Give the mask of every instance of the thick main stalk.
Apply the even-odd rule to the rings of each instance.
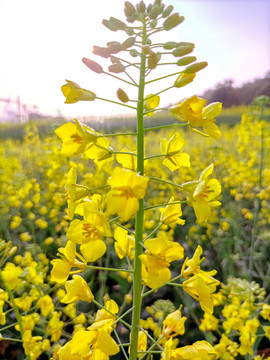
[[[141,263],[139,256],[142,252],[143,229],[144,205],[144,199],[139,199],[139,209],[136,215],[135,230],[135,248],[134,265],[133,288],[134,288],[133,295],[133,310],[131,334],[130,360],[136,360],[137,358],[138,335],[139,331],[139,324],[141,311],[142,269]],[[137,171],[140,175],[144,175],[144,126],[143,121],[144,99],[145,75],[146,56],[142,53],[141,58],[140,74],[138,98],[137,113]],[[146,26],[144,21],[143,28],[142,46],[146,44]]]

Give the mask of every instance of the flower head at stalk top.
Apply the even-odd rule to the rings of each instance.
[[[194,207],[195,214],[199,223],[207,221],[211,214],[211,208],[216,207],[222,204],[218,201],[213,201],[214,198],[218,196],[221,192],[221,187],[220,182],[216,179],[208,179],[208,177],[213,171],[215,165],[211,164],[202,172],[198,181],[194,181],[182,184],[182,190],[186,193],[187,199],[190,205]]]
[[[129,170],[117,167],[113,169],[111,177],[108,179],[108,183],[111,187],[111,189],[107,195],[107,212],[110,214],[117,214],[125,221],[129,220],[133,216],[135,215],[139,208],[139,199],[142,199],[145,195],[149,179],[136,173]]]
[[[115,250],[119,258],[121,259],[127,256],[133,261],[134,257],[135,239],[133,235],[129,235],[127,230],[124,229],[120,227],[117,227],[114,231],[114,239],[116,240],[114,244]]]
[[[211,344],[206,341],[202,340],[204,341],[198,341],[191,345],[189,345],[179,348],[175,349],[172,353],[172,359],[198,360],[211,360],[215,359],[216,352],[215,351]]]
[[[83,153],[88,145],[92,144],[96,142],[98,138],[98,134],[92,129],[87,126],[80,123],[75,119],[75,123],[67,123],[62,125],[55,130],[56,135],[61,139],[63,143],[62,145],[61,154],[68,157],[77,155]]]
[[[68,80],[66,80],[67,83],[62,86],[61,89],[63,94],[66,98],[66,99],[65,103],[69,104],[78,102],[79,101],[92,101],[96,98],[96,94],[88,90],[81,88],[79,85],[72,81]]]
[[[159,106],[160,98],[158,95],[149,94],[145,99],[144,106],[144,111],[149,113],[145,114],[149,117],[151,116],[156,112],[150,110],[153,110],[157,108]],[[147,111],[151,111],[149,112]]]
[[[73,279],[66,282],[65,284],[66,294],[61,300],[62,303],[70,304],[79,300],[82,300],[87,302],[91,302],[94,298],[94,297],[91,291],[86,282],[81,276],[77,275],[73,275]]]
[[[172,224],[174,223],[178,224],[183,225],[185,224],[185,220],[179,218],[182,216],[181,204],[180,203],[171,205],[169,204],[174,202],[174,197],[171,197],[171,198],[168,204],[165,208],[159,208],[160,212],[161,212],[160,221],[166,225]]]
[[[178,336],[176,335],[183,335],[185,332],[185,322],[187,318],[186,317],[182,317],[181,312],[179,309],[172,313],[167,316],[163,322],[163,328],[162,332],[166,338]]]
[[[175,133],[169,140],[167,139],[162,139],[161,142],[161,150],[162,154],[166,154],[163,164],[167,167],[172,171],[174,171],[179,168],[183,166],[186,167],[190,167],[190,155],[181,151],[181,147],[182,148],[184,144],[184,140],[180,134],[179,133]]]
[[[196,249],[192,258],[190,259],[187,257],[184,262],[182,266],[181,273],[182,274],[184,278],[188,279],[191,274],[195,274],[199,272],[200,270],[200,265],[205,258],[203,257],[202,259],[200,258],[203,252],[202,248],[199,244]]]
[[[147,239],[144,243],[146,250],[145,254],[140,255],[139,257],[142,263],[142,274],[143,280],[148,287],[152,288],[156,288],[160,286],[171,279],[171,274],[169,268],[171,261],[182,259],[184,255],[184,250],[182,246],[178,243],[170,240],[163,236],[158,236],[157,238],[151,239]]]
[[[198,97],[195,95],[188,98],[171,107],[170,111],[172,115],[181,121],[186,122],[186,120],[191,128],[202,127],[206,135],[218,140],[221,136],[221,132],[215,122],[214,118],[221,112],[222,108],[222,103],[218,102],[212,103],[205,107],[206,100]]]

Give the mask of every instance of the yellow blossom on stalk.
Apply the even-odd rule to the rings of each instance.
[[[190,167],[190,155],[181,151],[181,147],[182,148],[184,144],[184,140],[180,134],[179,133],[175,133],[169,140],[167,139],[162,139],[161,142],[161,150],[162,154],[166,154],[166,156],[163,162],[163,164],[169,168],[172,172],[179,168],[183,166],[186,167]]]
[[[216,291],[216,287],[221,283],[211,276],[216,275],[216,271],[214,270],[210,272],[205,272],[201,270],[200,272],[187,280],[183,282],[183,289],[191,296],[195,299],[199,301],[202,309],[209,314],[213,314],[213,301],[212,294]]]
[[[151,110],[153,110],[158,107],[160,101],[160,97],[157,95],[150,94],[145,98],[144,107],[145,112],[147,112]],[[152,111],[146,114],[148,117],[152,116],[155,112],[156,111]]]
[[[142,263],[142,276],[143,280],[147,286],[153,289],[158,287],[171,279],[171,274],[169,268],[171,261],[182,259],[184,254],[184,249],[180,244],[167,239],[168,238],[159,236],[159,237],[152,239],[147,239],[144,243],[146,250],[145,254],[140,255],[139,257]]]
[[[19,288],[22,284],[22,280],[20,277],[23,271],[21,267],[17,266],[16,266],[12,263],[7,263],[5,266],[4,270],[2,272],[2,278],[4,282],[8,287],[11,291],[12,290]]]
[[[182,266],[181,272],[181,276],[182,274],[184,278],[188,279],[191,274],[196,274],[200,272],[200,265],[205,258],[200,259],[201,256],[203,252],[202,248],[199,244],[196,249],[192,258],[190,260],[187,256]]]
[[[215,358],[216,353],[214,348],[213,348],[211,344],[205,341],[198,341],[194,343],[194,344],[175,349],[172,353],[172,359],[195,360],[213,360],[213,358]]]
[[[99,137],[96,142],[89,146],[84,153],[88,158],[94,160],[95,164],[101,168],[104,164],[113,160],[113,150],[109,145],[109,140],[104,137]]]
[[[126,154],[117,154],[116,157],[117,162],[118,162],[125,168],[134,171],[136,171],[137,167],[137,157],[135,153],[130,152],[127,148],[124,148],[120,150],[120,152],[124,152]],[[130,155],[126,153],[134,154],[135,155]]]
[[[146,351],[147,347],[147,336],[145,332],[141,331],[139,331],[138,340],[138,344],[137,348],[138,352],[141,352]],[[140,358],[143,354],[144,353],[138,353],[138,358]]]
[[[120,227],[117,227],[114,231],[114,239],[116,240],[114,244],[115,250],[119,258],[121,259],[127,256],[133,261],[134,255],[135,240],[133,235],[129,235],[127,230],[124,229]]]
[[[105,320],[112,320],[112,322],[116,320],[115,316],[112,314],[117,314],[119,310],[117,303],[113,300],[109,300],[105,302],[104,308],[98,310],[96,314],[95,321],[95,322],[99,322]]]
[[[76,243],[81,245],[80,250],[84,257],[88,262],[93,262],[100,258],[104,254],[106,250],[106,246],[103,240],[102,241],[103,237],[111,237],[111,230],[109,222],[107,217],[100,209],[100,195],[92,196],[92,200],[85,201],[78,206],[76,212],[80,213],[83,217],[83,220],[76,219],[71,222],[66,234],[68,239]]]
[[[200,323],[199,329],[202,331],[215,331],[218,329],[219,321],[216,317],[208,313],[204,313],[204,316],[202,320],[201,318],[201,325]]]
[[[75,119],[75,123],[65,123],[55,130],[56,135],[61,139],[63,143],[62,145],[61,154],[68,157],[77,155],[84,152],[87,146],[96,142],[98,138],[97,137],[98,134],[92,129],[85,125],[81,124]]]
[[[86,282],[81,276],[77,275],[73,275],[73,279],[68,281],[65,283],[66,295],[61,300],[62,303],[66,303],[67,304],[75,302],[79,300],[82,300],[87,302],[91,302],[94,298],[94,297],[91,291]]]
[[[34,297],[30,296],[29,297],[27,293],[25,293],[20,297],[18,297],[14,299],[15,302],[18,308],[23,309],[21,310],[26,311],[30,310],[31,307],[33,302],[35,299]]]
[[[0,301],[0,325],[5,325],[6,323],[6,314],[4,313],[3,308],[5,304],[5,302],[1,300]]]
[[[111,177],[108,179],[108,183],[111,187],[111,189],[107,195],[107,212],[110,214],[117,214],[125,221],[129,220],[139,209],[139,199],[143,198],[145,194],[149,179],[133,172],[129,170],[117,167],[113,169]]]
[[[190,128],[202,127],[206,135],[218,140],[221,136],[221,133],[218,127],[215,123],[214,117],[216,117],[221,112],[222,106],[221,102],[216,102],[209,105],[205,107],[206,101],[207,100],[199,98],[195,95],[190,97],[171,107],[170,112],[175,117],[179,120],[184,122],[188,121]]]
[[[26,355],[30,355],[29,356],[31,360],[35,360],[40,356],[42,352],[41,348],[42,344],[42,337],[40,336],[32,336],[31,330],[26,330],[28,331],[25,331],[22,337],[23,344],[24,350]]]
[[[49,295],[46,295],[42,297],[37,301],[36,307],[40,309],[41,313],[42,316],[47,317],[48,317],[48,315],[54,311],[54,305],[52,299]]]
[[[161,222],[166,225],[172,224],[174,223],[182,225],[184,225],[186,220],[180,219],[181,214],[182,216],[181,204],[175,204],[171,205],[169,204],[174,202],[174,197],[171,197],[168,204],[165,208],[159,208],[159,210],[161,213],[160,222]]]
[[[60,318],[62,314],[61,312],[54,311],[51,318],[48,323],[47,328],[47,332],[51,337],[51,341],[54,342],[58,341],[61,337],[62,333],[62,330],[64,326],[64,322],[60,320]]]
[[[72,81],[66,79],[67,83],[62,86],[61,89],[63,94],[66,98],[66,99],[65,103],[69,104],[78,102],[79,101],[93,101],[96,97],[96,95],[92,92],[88,90],[81,88],[79,85]]]
[[[73,241],[68,241],[65,248],[58,248],[59,254],[63,259],[55,259],[51,261],[53,267],[51,271],[51,279],[49,280],[59,283],[63,283],[69,278],[69,274],[73,274],[85,270],[87,266],[85,260],[80,255],[80,258],[84,261],[82,262],[76,259],[76,256],[78,256],[78,253],[76,253],[76,245]],[[71,272],[72,266],[80,269]]]
[[[263,326],[263,329],[265,334],[264,334],[270,341],[270,326]]]
[[[194,181],[182,184],[182,187],[187,197],[189,204],[194,207],[195,214],[199,223],[205,222],[210,217],[211,213],[211,208],[216,207],[222,204],[218,201],[211,201],[221,193],[221,185],[217,179],[208,179],[209,175],[213,173],[214,165],[212,164],[203,170],[198,181]]]
[[[27,242],[31,240],[32,238],[32,236],[27,232],[23,232],[25,233],[20,234],[20,239],[25,242]]]
[[[270,305],[265,303],[264,305],[263,303],[262,309],[260,313],[261,316],[266,320],[270,321]]]
[[[187,318],[186,317],[182,317],[181,312],[179,309],[172,313],[167,316],[163,322],[163,328],[162,333],[166,338],[178,336],[176,335],[183,335],[185,332],[185,325],[184,325]]]

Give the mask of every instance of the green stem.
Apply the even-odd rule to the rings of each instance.
[[[99,270],[108,271],[123,272],[133,273],[133,270],[121,269],[113,268],[105,267],[95,266],[87,265],[87,268],[92,269]]]
[[[159,126],[146,128],[145,127],[144,131],[159,130],[165,128],[186,126],[189,124],[187,123],[181,124],[181,123],[179,124],[172,124]]]
[[[130,135],[137,136],[137,132],[124,132],[126,133],[121,133],[105,134],[101,134],[96,137],[113,137],[120,136],[124,135],[122,136]]]
[[[144,158],[144,160],[149,160],[150,159],[162,157],[167,156],[167,154],[155,154],[157,155],[152,155]]]
[[[108,102],[112,103],[126,107],[133,109],[137,109],[135,107],[122,103],[115,101],[99,97],[96,97],[96,99],[97,99]]]
[[[168,206],[178,204],[185,204],[188,202],[186,201],[173,201],[175,202],[164,203],[150,206],[146,207],[145,208],[144,210],[146,211],[147,210],[155,208],[160,207]]]
[[[142,253],[143,230],[144,220],[143,222],[144,212],[144,200],[139,198],[139,209],[136,215],[135,228],[135,248],[134,263],[133,286],[133,307],[131,335],[130,360],[137,360],[138,335],[139,333],[139,324],[141,312],[141,302],[142,280],[142,266],[139,257]],[[144,175],[144,131],[143,116],[145,79],[146,57],[143,53],[141,56],[140,74],[138,98],[137,113],[137,171],[140,175]],[[146,44],[147,37],[145,19],[143,25],[143,29],[142,46]]]
[[[116,79],[126,83],[130,85],[137,86],[139,85],[136,85],[133,83],[125,80],[114,75],[113,75],[110,73],[103,71],[103,73],[112,77]]]
[[[162,226],[163,222],[162,222],[160,223],[159,223],[153,231],[149,234],[147,234],[149,235],[145,237],[143,241],[145,241],[158,231],[158,229]]]
[[[160,80],[164,79],[171,76],[178,75],[180,74],[179,70],[178,72],[174,73],[161,77],[151,80],[147,81],[146,84],[147,84]]]
[[[174,186],[179,187],[177,188],[182,188],[182,185],[177,184],[169,181],[157,178],[150,176],[148,176],[149,179],[154,180],[159,182],[168,184]]]
[[[119,222],[113,221],[112,221],[114,224],[122,228],[127,231],[133,235],[135,235],[134,231],[131,230],[121,224],[117,223]]]

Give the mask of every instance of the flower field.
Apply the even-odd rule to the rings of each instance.
[[[145,234],[155,231],[164,212],[164,205],[172,198],[184,201],[185,197],[181,190],[165,182],[180,184],[197,178],[210,162],[214,164],[215,177],[219,179],[222,190],[218,198],[222,206],[212,208],[211,215],[207,222],[196,221],[194,210],[189,204],[182,204],[182,214],[180,223],[164,221],[156,231],[156,238],[165,237],[181,245],[186,256],[205,257],[202,266],[204,271],[217,270],[215,277],[221,283],[213,300],[215,306],[213,314],[203,312],[198,301],[194,301],[178,287],[166,286],[144,298],[145,311],[141,320],[141,327],[157,340],[164,330],[164,318],[168,323],[165,332],[170,333],[171,320],[181,317],[180,344],[188,346],[191,342],[207,340],[214,346],[217,358],[226,359],[245,358],[260,359],[268,357],[270,320],[269,290],[270,286],[269,243],[270,201],[270,176],[269,163],[270,131],[269,124],[261,119],[260,107],[249,107],[242,116],[242,122],[232,127],[220,126],[223,135],[219,141],[177,128],[155,130],[154,136],[147,133],[145,153],[159,153],[161,139],[170,139],[176,132],[184,139],[183,152],[190,155],[190,167],[182,167],[172,172],[157,158],[149,158],[145,166],[145,175],[165,180],[161,182],[150,180],[146,194],[148,209],[145,213]],[[61,156],[61,142],[55,133],[41,137],[34,122],[25,126],[25,137],[20,140],[5,139],[1,141],[1,192],[0,222],[1,252],[1,276],[8,285],[8,291],[3,287],[1,295],[1,354],[13,353],[13,358],[24,358],[21,345],[22,339],[25,352],[30,349],[31,359],[58,359],[57,352],[74,331],[91,326],[97,317],[103,316],[94,304],[81,301],[62,303],[63,298],[69,296],[61,283],[54,283],[51,278],[52,262],[56,262],[58,248],[63,248],[60,254],[66,254],[67,232],[70,225],[65,189],[68,179],[66,173],[74,167],[79,175],[77,183],[90,189],[102,187],[94,192],[96,197],[105,195],[107,181],[115,165],[132,166],[132,159],[123,155],[116,155],[97,164],[91,159],[80,156],[69,158]],[[84,276],[96,300],[109,306],[113,314],[126,312],[132,299],[130,273],[118,271],[112,272],[98,269],[110,265],[116,269],[121,268],[126,253],[120,243],[126,231],[111,222],[111,230],[118,228],[118,236],[107,233],[105,242],[107,250],[104,256],[91,263],[96,266],[86,268]],[[115,152],[125,148],[134,150],[134,140],[132,136],[108,137]],[[177,259],[170,266],[172,277],[176,276],[183,263]],[[127,342],[125,323],[117,326],[118,335]],[[21,315],[21,324],[16,317],[11,295]],[[75,265],[78,271],[83,264],[79,257]],[[92,294],[86,293],[86,300],[92,299]],[[182,317],[176,311],[181,304]],[[24,332],[23,338],[20,337],[20,326]],[[132,245],[128,253],[132,260]],[[120,311],[115,303],[121,304]],[[168,314],[174,314],[169,320]]]

